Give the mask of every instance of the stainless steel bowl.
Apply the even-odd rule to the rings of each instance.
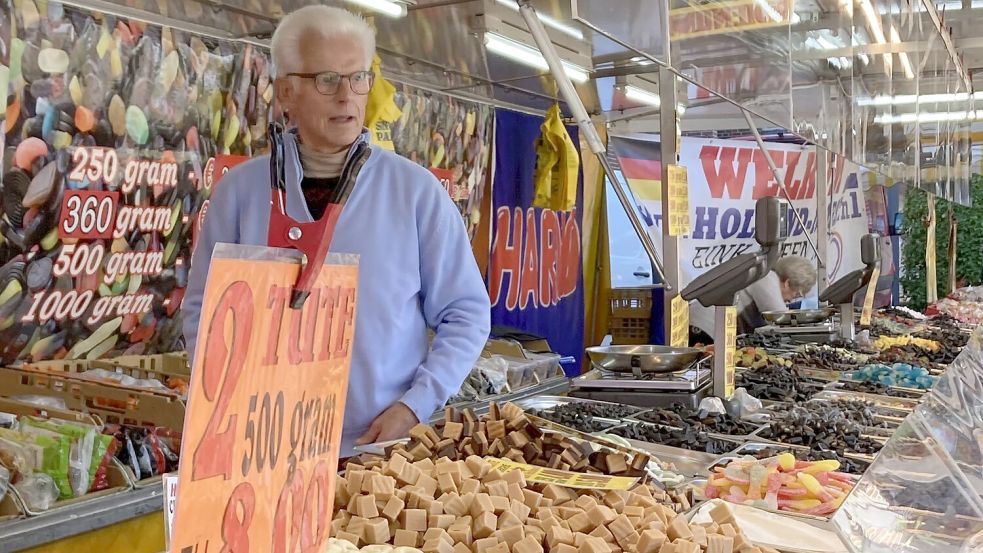
[[[602,370],[615,372],[644,373],[668,373],[684,371],[705,355],[703,350],[695,348],[678,348],[654,345],[626,345],[622,346],[591,347],[586,350],[593,365]]]
[[[769,311],[761,313],[762,317],[769,323],[780,326],[785,326],[808,325],[824,322],[831,318],[835,313],[835,309],[831,308],[822,308],[820,309],[807,309],[780,311]]]

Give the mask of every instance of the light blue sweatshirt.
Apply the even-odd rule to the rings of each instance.
[[[354,441],[368,429],[374,418],[397,401],[404,402],[424,422],[454,394],[467,376],[487,340],[490,328],[490,302],[459,212],[437,179],[426,169],[391,152],[372,146],[371,155],[361,170],[335,230],[330,252],[359,254],[359,294],[341,453],[341,457],[351,455]],[[214,246],[219,242],[266,246],[271,205],[269,156],[261,156],[235,167],[222,177],[213,194],[193,259],[186,296],[182,306],[186,342],[193,359],[205,281]],[[295,134],[285,132],[287,211],[294,220],[312,222],[301,188],[302,171]],[[437,333],[430,348],[428,328]]]

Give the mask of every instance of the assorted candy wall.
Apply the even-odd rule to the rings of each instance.
[[[0,9],[0,87],[3,106],[3,167],[0,176],[0,363],[158,353],[184,349],[180,314],[199,212],[203,212],[215,181],[210,160],[221,154],[248,156],[264,154],[267,123],[275,115],[268,52],[255,46],[212,39],[49,2],[18,0]],[[403,113],[392,129],[396,151],[434,170],[458,205],[472,233],[476,227],[490,149],[491,109],[398,87],[394,100]]]

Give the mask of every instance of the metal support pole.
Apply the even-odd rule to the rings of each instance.
[[[608,179],[612,182],[615,192],[653,265],[661,277],[665,282],[665,273],[654,243],[645,226],[640,220],[636,207],[625,191],[626,185],[617,178],[606,157],[606,150],[573,84],[565,73],[559,57],[547,33],[529,0],[519,0],[520,11],[537,46],[549,66],[550,72],[592,152],[598,159]]]
[[[780,172],[771,156],[769,151],[760,135],[756,126],[748,111],[742,108],[742,112],[756,140],[760,149],[764,152],[764,156],[769,167],[777,183],[785,198],[789,203],[789,209],[794,216],[798,224],[803,230],[806,238],[812,250],[817,255],[817,263],[818,267],[825,268],[825,260],[819,258],[819,252],[798,212],[792,205],[792,200],[785,186],[784,174]]]
[[[829,158],[827,150],[815,147],[816,157],[816,176],[817,190],[816,190],[818,222],[817,238],[818,242],[818,259],[823,263],[817,263],[817,279],[818,293],[821,294],[829,284],[829,276],[827,271],[829,234],[829,205],[827,191],[831,189],[829,181],[830,172],[828,166]]]
[[[662,249],[665,268],[664,316],[665,341],[668,345],[672,326],[672,301],[681,289],[682,282],[679,254],[679,237],[670,236],[668,223],[670,191],[669,167],[678,162],[678,152],[677,134],[678,124],[676,106],[677,102],[675,80],[675,74],[665,67],[659,67],[659,92],[661,100],[660,117],[661,200],[662,210]]]
[[[850,341],[855,340],[855,330],[854,307],[852,303],[847,303],[839,305],[840,313],[840,336],[843,340]]]

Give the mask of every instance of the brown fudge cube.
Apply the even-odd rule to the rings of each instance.
[[[448,533],[453,540],[457,543],[464,543],[470,546],[473,541],[471,523],[469,522],[468,524],[460,526],[452,526],[448,531]]]
[[[568,519],[570,525],[570,529],[575,532],[588,533],[596,527],[585,513],[581,511],[576,515]]]
[[[713,508],[710,512],[711,519],[719,525],[728,524],[734,524],[735,521],[730,507],[725,503],[721,502],[720,504]]]
[[[487,437],[491,440],[502,439],[506,437],[506,426],[505,421],[491,421],[486,424]]]
[[[606,462],[609,474],[619,474],[628,471],[628,464],[625,455],[620,453],[606,454]]]
[[[405,507],[405,503],[397,497],[391,496],[383,508],[382,515],[390,521],[396,521],[399,517]]]
[[[510,503],[510,509],[520,520],[525,521],[528,519],[531,513],[531,508],[523,502],[515,499],[512,499]]]
[[[634,526],[625,515],[618,515],[613,521],[608,524],[608,527],[615,536],[616,537],[624,536],[634,531]]]
[[[440,501],[435,500],[426,505],[426,510],[428,511],[428,515],[441,515],[445,514],[444,509],[444,504]]]
[[[472,546],[475,553],[487,553],[487,551],[499,544],[499,540],[493,537],[484,538],[475,540]]]
[[[552,549],[560,544],[564,544],[573,545],[574,541],[573,532],[560,526],[554,526],[546,527],[546,544]]]
[[[531,536],[527,536],[514,545],[512,548],[513,553],[544,553],[541,543]]]
[[[738,533],[733,525],[728,523],[719,525],[719,533],[725,536],[732,537],[737,537]]]
[[[550,553],[578,553],[578,548],[566,543],[562,543],[555,546],[550,546]]]
[[[340,540],[348,541],[359,548],[361,539],[360,536],[352,533],[342,531],[338,533],[335,537]]]
[[[426,553],[453,553],[453,545],[448,541],[437,539],[432,539],[424,542],[422,549]]]
[[[494,508],[491,497],[487,494],[479,493],[474,496],[475,497],[474,501],[470,504],[470,512],[471,516],[475,517],[485,512],[493,512]]]
[[[676,553],[676,546],[672,543],[668,541],[662,545],[658,553]]]
[[[734,536],[734,550],[739,552],[746,547],[752,546],[751,545],[743,534],[738,533],[738,535]]]
[[[439,474],[436,481],[437,483],[437,489],[444,493],[454,492],[458,492],[458,488],[453,476],[449,473]]]
[[[486,484],[487,491],[490,496],[497,497],[508,497],[509,488],[508,483],[503,480],[497,480]]]
[[[688,539],[692,538],[693,534],[689,527],[686,518],[683,516],[676,516],[670,523],[667,528],[667,535],[670,540],[674,541],[679,538]]]
[[[675,545],[677,553],[700,553],[702,549],[699,545],[688,540],[678,539],[673,541],[673,545]]]
[[[635,546],[637,553],[657,553],[659,549],[667,540],[667,536],[662,532],[654,530],[648,530],[641,533],[638,541]]]
[[[366,522],[363,533],[365,542],[369,544],[385,544],[389,542],[390,538],[390,528],[387,520],[383,518],[374,518]]]
[[[416,485],[422,473],[420,469],[410,464],[406,464],[397,479],[402,482],[409,485]]]
[[[505,542],[514,550],[515,545],[520,541],[526,537],[524,526],[519,525],[498,529],[493,535],[495,537],[501,542]]]
[[[503,476],[501,472],[497,469],[491,468],[481,479],[483,483],[487,484],[495,481],[502,480]]]
[[[638,541],[640,537],[638,533],[634,530],[625,535],[621,536],[616,536],[616,542],[623,550],[627,550],[634,546]]]
[[[496,496],[494,497],[490,497],[491,504],[497,516],[505,511],[510,509],[511,505],[509,498],[506,495],[505,497]]]
[[[628,517],[636,517],[640,519],[645,516],[645,509],[640,506],[625,506],[623,510],[623,514]]]
[[[608,524],[615,520],[617,516],[614,510],[604,505],[596,505],[587,511],[591,520],[598,524]]]
[[[733,549],[734,541],[732,537],[716,534],[714,535],[708,535],[708,544],[706,549],[706,553],[733,553]]]
[[[442,438],[456,441],[460,440],[463,435],[464,426],[463,423],[449,422],[445,424],[442,435]]]
[[[690,525],[690,529],[693,535],[690,541],[695,543],[703,548],[707,547],[708,544],[707,539],[708,537],[706,529],[704,527],[697,525]]]
[[[519,486],[520,490],[525,487],[526,483],[524,473],[518,470],[512,470],[503,474],[502,479],[511,484],[516,484]],[[510,496],[512,493],[512,486],[510,486]],[[520,495],[517,499],[522,499],[521,492]]]
[[[589,512],[593,507],[597,505],[597,502],[595,498],[589,495],[582,495],[574,502],[576,506],[580,508],[585,511]]]
[[[499,516],[497,524],[499,528],[505,528],[511,526],[523,526],[523,520],[521,520],[517,517],[510,511],[506,511]]]
[[[592,537],[602,538],[606,543],[615,543],[616,539],[612,532],[606,527],[602,525],[600,525],[588,534]]]
[[[560,517],[564,519],[564,520],[568,520],[574,516],[575,516],[584,512],[582,510],[575,507],[571,507],[563,506],[564,507],[559,507],[557,511]]]
[[[621,511],[624,509],[626,502],[626,496],[614,490],[610,490],[605,494],[604,499],[605,504],[616,511]]]
[[[454,544],[453,553],[472,553],[471,549],[469,545],[464,543],[459,542]]]
[[[459,487],[460,493],[465,495],[471,493],[477,494],[481,489],[481,483],[477,480],[473,478],[465,478],[462,482]]]
[[[497,528],[497,519],[493,512],[484,512],[474,518],[473,527],[473,536],[477,539],[481,539],[489,537]]]
[[[469,456],[465,461],[474,478],[482,479],[489,471],[491,467],[490,467],[489,463],[480,457],[476,456]]]
[[[587,537],[583,540],[583,544],[579,546],[579,553],[610,553],[610,548],[608,544],[599,538],[591,537]]]
[[[403,529],[418,532],[423,532],[427,530],[428,516],[427,511],[420,509],[407,509],[403,511]]]
[[[435,515],[431,514],[429,517],[429,526],[432,530],[432,528],[448,529],[454,522],[456,518],[454,515]]]
[[[541,494],[529,489],[523,489],[523,502],[531,509],[536,509],[540,504],[543,498],[542,494]]]
[[[469,506],[459,497],[452,497],[451,499],[443,504],[443,509],[445,513],[457,516],[463,516],[469,512]]]
[[[543,492],[544,498],[552,500],[554,506],[558,506],[572,499],[570,490],[561,486],[551,484],[546,486]]]
[[[375,497],[371,495],[366,495],[355,498],[355,514],[361,517],[371,519],[379,516],[379,514],[376,503]]]
[[[393,545],[398,547],[401,546],[417,548],[420,533],[412,531],[399,529],[395,531],[394,536]]]
[[[496,545],[488,549],[486,553],[511,553],[508,544],[501,542]]]
[[[434,497],[439,487],[438,481],[429,475],[421,473],[416,482],[416,486],[421,488],[423,494]]]
[[[435,528],[431,527],[424,533],[423,538],[424,542],[436,539],[440,540],[445,541],[452,544],[453,540],[447,532],[447,531],[442,528]]]

